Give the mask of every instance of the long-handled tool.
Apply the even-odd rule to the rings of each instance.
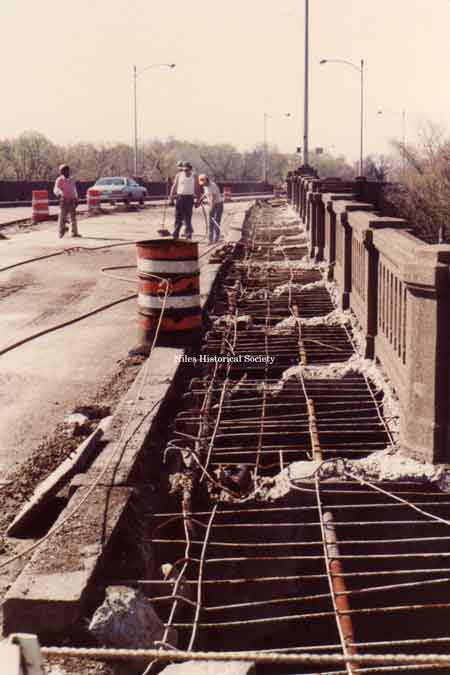
[[[209,226],[208,217],[204,206],[202,202],[201,205],[201,206],[205,222],[205,238],[207,238],[208,240],[209,234]]]
[[[209,221],[210,219],[213,223],[217,234],[219,239],[221,235],[221,227],[217,220],[209,214],[209,217],[203,205],[202,203],[201,205],[202,209],[205,220],[205,236],[208,240],[209,238]]]
[[[214,224],[216,229],[217,238],[220,239],[221,235],[221,226],[218,222],[214,217],[210,216],[210,217]]]
[[[166,198],[163,209],[163,215],[161,228],[157,230],[158,234],[163,237],[166,237],[171,235],[170,231],[167,229],[165,225],[166,213],[168,203],[168,199]]]

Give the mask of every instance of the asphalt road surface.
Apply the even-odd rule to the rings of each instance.
[[[135,241],[155,237],[163,219],[162,208],[145,208],[138,211],[80,219],[78,226],[83,238],[58,238],[56,222],[43,223],[36,226],[2,228],[0,238],[0,270],[17,262],[60,251],[64,254],[0,272],[0,350],[34,333],[136,292],[136,270],[128,270],[118,273],[130,277],[130,283],[113,280],[100,273],[100,267],[135,264]],[[132,299],[70,326],[36,339],[0,356],[0,479],[5,470],[26,459],[47,433],[72,412],[75,405],[88,404],[98,390],[114,377],[118,361],[127,357],[129,349],[136,343],[137,300]],[[205,245],[205,226],[202,211],[196,210],[193,222],[197,240]],[[99,246],[116,243],[129,240],[130,245],[94,251]],[[171,228],[175,210],[167,209],[166,224]]]

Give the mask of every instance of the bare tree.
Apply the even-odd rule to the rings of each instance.
[[[389,173],[392,168],[392,159],[384,155],[368,155],[364,161],[364,169],[363,174],[366,178],[378,181],[387,181]]]
[[[419,143],[416,147],[408,146],[407,152],[404,156],[407,161],[405,169],[401,176],[401,182],[397,185],[392,187],[388,196],[400,215],[406,218],[415,229],[416,234],[423,239],[432,243],[447,241],[450,239],[450,140],[446,139],[440,129],[429,123],[421,134]]]
[[[55,166],[57,155],[57,148],[44,136],[37,132],[31,131],[21,134],[16,140],[10,141],[6,141],[7,147],[7,156],[11,173],[16,180],[45,180],[49,176],[53,176],[55,172]]]
[[[130,145],[121,143],[95,144],[82,142],[66,146],[56,146],[38,132],[29,132],[16,139],[6,139],[0,142],[0,177],[4,179],[33,180],[54,178],[59,163],[68,162],[78,180],[94,180],[103,175],[133,175],[133,150]],[[207,144],[202,141],[192,142],[171,138],[165,140],[149,139],[139,147],[139,175],[150,181],[166,180],[176,173],[178,160],[190,160],[197,171],[208,173],[221,182],[232,181],[258,181],[262,180],[264,151],[263,145],[257,145],[252,150],[241,152],[232,144]],[[280,152],[276,147],[269,147],[267,155],[268,181],[277,183],[283,180],[288,170],[295,168],[298,162],[297,156]],[[343,158],[321,157],[318,168],[321,175],[343,175],[348,168]]]

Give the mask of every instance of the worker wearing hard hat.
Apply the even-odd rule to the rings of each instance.
[[[72,233],[72,237],[81,237],[78,231],[76,215],[76,208],[78,204],[78,195],[75,182],[70,176],[70,167],[66,164],[62,164],[59,168],[60,174],[56,180],[54,187],[54,195],[59,198],[60,210],[58,221],[59,237],[62,238],[67,230],[66,221],[70,215]]]
[[[205,174],[199,174],[199,183],[203,190],[203,200],[207,202],[209,209],[209,243],[214,243],[219,240],[221,233],[221,229],[220,228],[224,205],[223,198],[218,185]]]
[[[188,162],[180,162],[180,170],[176,175],[170,193],[170,204],[175,203],[176,208],[175,213],[175,221],[173,238],[177,240],[184,221],[187,239],[192,239],[193,230],[192,225],[192,214],[194,202],[200,198],[201,192],[198,180],[192,169],[192,165]]]

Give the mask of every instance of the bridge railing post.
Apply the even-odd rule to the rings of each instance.
[[[307,205],[307,191],[308,181],[304,178],[300,178],[300,217],[306,225]]]
[[[287,201],[292,204],[292,172],[288,172],[286,179],[286,183]]]
[[[324,260],[325,234],[325,206],[322,193],[318,192],[314,194],[314,218],[315,240],[315,246],[311,257],[314,257],[316,262],[320,262]]]
[[[300,211],[301,189],[301,180],[299,176],[296,176],[294,186],[295,194],[294,201],[295,209],[298,213]]]
[[[367,204],[354,204],[356,210],[347,212],[347,217],[351,230],[351,274],[349,307],[356,316],[365,336],[365,344],[364,357],[369,358],[374,358],[375,352],[375,338],[377,333],[378,311],[378,297],[379,285],[378,274],[379,252],[373,241],[375,231],[390,228],[385,231],[406,228],[407,224],[405,220],[397,218],[385,218],[371,213],[371,206]]]
[[[402,409],[401,432],[401,446],[408,455],[431,462],[448,462],[450,458],[450,408],[449,404],[450,386],[450,286],[449,282],[450,246],[434,246],[424,245],[417,249],[415,262],[407,264],[404,269],[404,279],[406,290],[406,354],[407,384]]]
[[[325,212],[325,222],[324,226],[325,234],[324,233],[325,239],[324,256],[327,263],[328,261],[328,280],[331,281],[334,279],[334,268],[336,256],[336,213],[334,212],[332,199],[327,200]]]

